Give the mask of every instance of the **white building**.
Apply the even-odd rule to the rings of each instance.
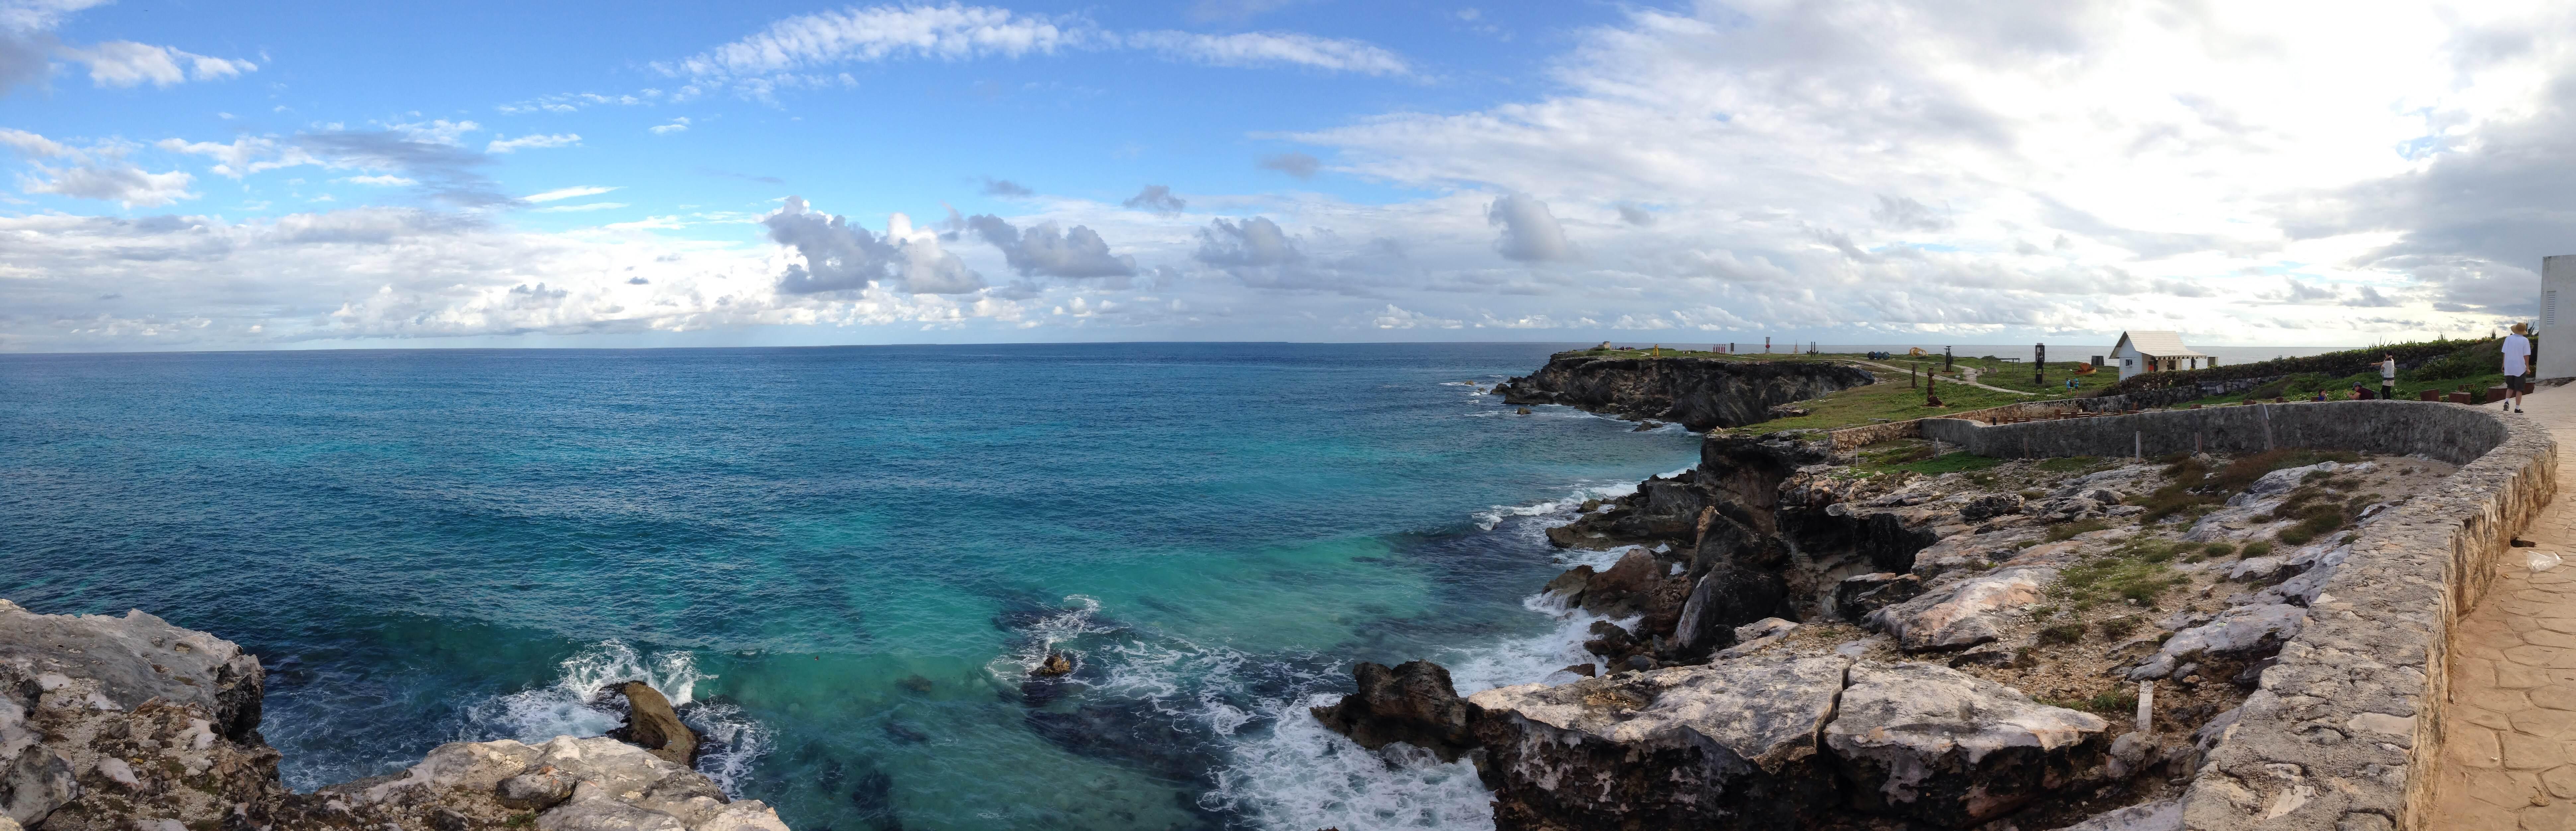
[[[2217,366],[2215,357],[2189,349],[2182,342],[2177,331],[2133,331],[2123,332],[2114,348],[2111,357],[2123,380],[2145,372],[2191,370]]]
[[[2536,357],[2534,379],[2576,377],[2576,255],[2544,256],[2538,326],[2534,332]]]

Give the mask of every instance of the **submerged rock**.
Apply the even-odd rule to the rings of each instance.
[[[1930,665],[1855,663],[1837,715],[1823,730],[1824,742],[1854,785],[1850,795],[1863,810],[1955,828],[1968,827],[2009,813],[2048,791],[2074,784],[2102,762],[2109,743],[2106,720],[2088,713],[2039,704],[2018,691],[1950,669]]]
[[[1489,690],[1468,698],[1482,713],[1475,728],[1488,756],[1497,827],[1577,830],[1646,828],[1767,829],[1794,827],[1816,806],[1830,802],[1834,778],[1818,765],[1816,735],[1833,713],[1849,659],[1823,657],[1796,659],[1750,659],[1722,664],[1671,668],[1551,686],[1532,684]]]
[[[1475,738],[1471,732],[1472,708],[1456,694],[1447,670],[1434,662],[1414,660],[1392,668],[1366,661],[1355,666],[1352,673],[1359,689],[1332,706],[1310,708],[1314,716],[1327,727],[1372,750],[1393,742],[1403,742],[1430,750],[1447,762],[1474,748]]]

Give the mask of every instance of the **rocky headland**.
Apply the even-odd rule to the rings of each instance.
[[[1643,482],[1633,495],[1590,505],[1549,536],[1560,547],[1622,552],[1608,567],[1576,566],[1543,589],[1571,615],[1591,615],[1592,657],[1541,682],[1457,696],[1444,669],[1427,662],[1358,666],[1359,691],[1316,715],[1369,747],[1404,741],[1477,763],[1501,829],[1943,829],[2129,831],[2183,828],[2180,798],[2365,529],[2417,495],[2438,490],[2455,466],[2425,458],[2295,450],[2143,460],[2079,458],[2007,461],[1932,476],[1907,469],[1934,450],[1915,439],[1839,454],[1820,433],[1705,436],[1696,468]]]
[[[1756,362],[1695,357],[1643,358],[1607,357],[1577,353],[1559,353],[1533,375],[1511,379],[1497,388],[1507,404],[1559,404],[1631,418],[1679,423],[1694,431],[1751,424],[1771,419],[1774,407],[1876,382],[1871,372],[1851,366],[1821,362]]]
[[[443,744],[404,771],[294,794],[278,779],[279,754],[259,734],[265,675],[257,658],[215,635],[177,627],[137,610],[122,617],[37,614],[0,599],[0,831],[297,831],[301,829],[455,831],[534,828],[544,831],[787,831],[773,810],[757,800],[733,800],[689,765],[699,738],[678,718],[662,693],[638,682],[612,688],[628,718],[613,738],[560,736],[534,746],[511,740]]]

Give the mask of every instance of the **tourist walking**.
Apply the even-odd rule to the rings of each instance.
[[[2393,385],[2397,375],[2397,366],[2392,353],[2387,353],[2379,366],[2382,381],[2380,392],[2380,398],[2384,400],[2394,400]]]
[[[2510,333],[2502,343],[2502,367],[2509,398],[2501,407],[2516,413],[2522,412],[2521,401],[2529,386],[2524,376],[2528,368],[2528,359],[2531,351],[2527,325],[2517,321],[2510,328]]]

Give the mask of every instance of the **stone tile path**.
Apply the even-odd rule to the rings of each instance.
[[[2492,592],[2454,631],[2447,758],[2441,781],[2436,783],[2428,828],[2486,831],[2569,831],[2576,828],[2576,499],[2558,499],[2520,537],[2539,545],[2510,552]],[[2561,488],[2576,480],[2576,384],[2548,389],[2525,398],[2525,412],[2549,426],[2559,444]],[[2531,552],[2550,552],[2566,558],[2566,563],[2540,572],[2526,566]]]

